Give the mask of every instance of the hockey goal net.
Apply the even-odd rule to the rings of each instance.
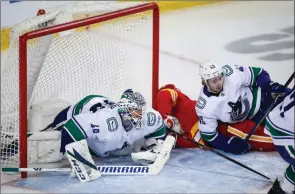
[[[143,93],[149,103],[154,101],[158,87],[159,37],[159,10],[157,4],[153,3],[124,2],[120,3],[114,2],[96,2],[88,3],[82,2],[70,6],[60,7],[59,9],[25,21],[17,25],[11,30],[10,39],[10,46],[7,59],[4,68],[1,73],[1,163],[2,167],[17,167],[26,168],[28,164],[27,151],[28,153],[27,133],[30,129],[31,124],[39,120],[30,120],[32,114],[37,114],[33,107],[54,106],[59,103],[65,106],[76,102],[87,95],[94,94],[104,95],[118,101],[124,89],[132,88]],[[22,177],[26,177],[26,173],[22,173]],[[49,123],[42,123],[44,127]]]

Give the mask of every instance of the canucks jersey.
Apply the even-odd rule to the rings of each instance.
[[[74,116],[83,113],[94,113],[106,107],[111,107],[115,105],[116,103],[110,99],[106,97],[99,95],[89,95],[80,100],[79,102],[64,109],[55,117],[52,123],[50,123],[45,129],[41,130],[44,131],[50,128],[53,128],[58,130],[58,127],[62,126],[66,121],[70,119]]]
[[[77,103],[71,106],[70,107],[67,113],[67,118],[70,118],[75,115],[82,113],[94,113],[99,110],[106,107],[109,107],[115,104],[116,102],[106,97],[99,95],[89,95],[85,97]]]
[[[294,148],[294,116],[295,94],[294,89],[293,89],[290,94],[285,97],[283,101],[274,108],[268,115],[266,119],[266,125],[264,130],[266,134],[270,135],[273,139],[273,143],[276,145],[285,146],[293,146]]]
[[[127,132],[122,124],[122,121],[118,112],[118,106],[114,106],[112,107],[106,107],[94,113],[82,113],[74,116],[70,119],[67,122],[64,126],[64,130],[66,130],[71,136],[73,140],[78,141],[84,139],[86,139],[89,148],[92,154],[103,157],[108,155],[110,151],[121,149],[128,145],[132,145],[135,141],[144,137],[148,138],[149,137],[159,138],[165,136],[166,130],[164,126],[162,118],[159,113],[151,108],[148,108],[144,113],[141,124],[140,128],[134,128]]]
[[[204,86],[199,97],[196,107],[196,111],[199,117],[199,128],[201,132],[201,136],[207,141],[212,141],[217,137],[217,133],[216,129],[218,125],[218,120],[227,123],[235,123],[240,122],[248,118],[252,118],[258,111],[260,106],[261,94],[261,89],[257,85],[257,79],[259,75],[263,70],[261,68],[240,66],[234,65],[226,65],[222,67],[225,73],[225,77],[223,86],[223,90],[217,95],[213,94],[208,91],[206,86]]]

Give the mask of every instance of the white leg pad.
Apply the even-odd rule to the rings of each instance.
[[[62,99],[57,99],[55,100],[50,100],[44,101],[31,105],[29,111],[28,128],[29,132],[35,132],[39,131],[43,129],[51,123],[59,112],[71,104],[69,102]]]
[[[44,163],[57,162],[62,160],[63,159],[63,155],[60,151],[61,141],[61,133],[58,131],[48,131],[44,132],[37,132],[31,133],[31,134],[28,138],[28,162],[31,163]]]
[[[72,167],[72,169],[78,177],[81,182],[86,182],[97,179],[97,178],[101,177],[101,173],[97,170],[96,166],[92,158],[88,149],[87,141],[85,140],[79,140],[81,141],[74,142],[67,145],[66,144],[65,150],[66,148],[66,154],[70,163]]]

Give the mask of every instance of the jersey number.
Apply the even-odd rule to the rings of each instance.
[[[91,124],[91,126],[94,134],[95,133],[99,133],[100,129],[99,131],[99,125],[97,125]]]
[[[199,116],[199,120],[200,124],[204,124],[205,125],[206,124],[202,116]]]

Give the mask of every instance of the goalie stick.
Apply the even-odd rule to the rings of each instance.
[[[170,153],[175,143],[175,138],[172,136],[168,135],[166,138],[162,148],[157,158],[153,164],[145,166],[138,166],[140,165],[132,166],[96,166],[95,170],[99,170],[102,175],[154,175],[159,174],[162,169],[166,163],[170,156]],[[2,172],[8,172],[6,173],[17,172],[66,172],[70,172],[72,168],[2,168]]]
[[[99,170],[102,175],[151,175],[155,175],[159,173],[161,169],[158,169],[151,165],[153,165],[154,164],[147,166],[96,166],[97,170]],[[71,168],[2,168],[2,172],[9,172],[7,173],[16,172],[71,172]]]

